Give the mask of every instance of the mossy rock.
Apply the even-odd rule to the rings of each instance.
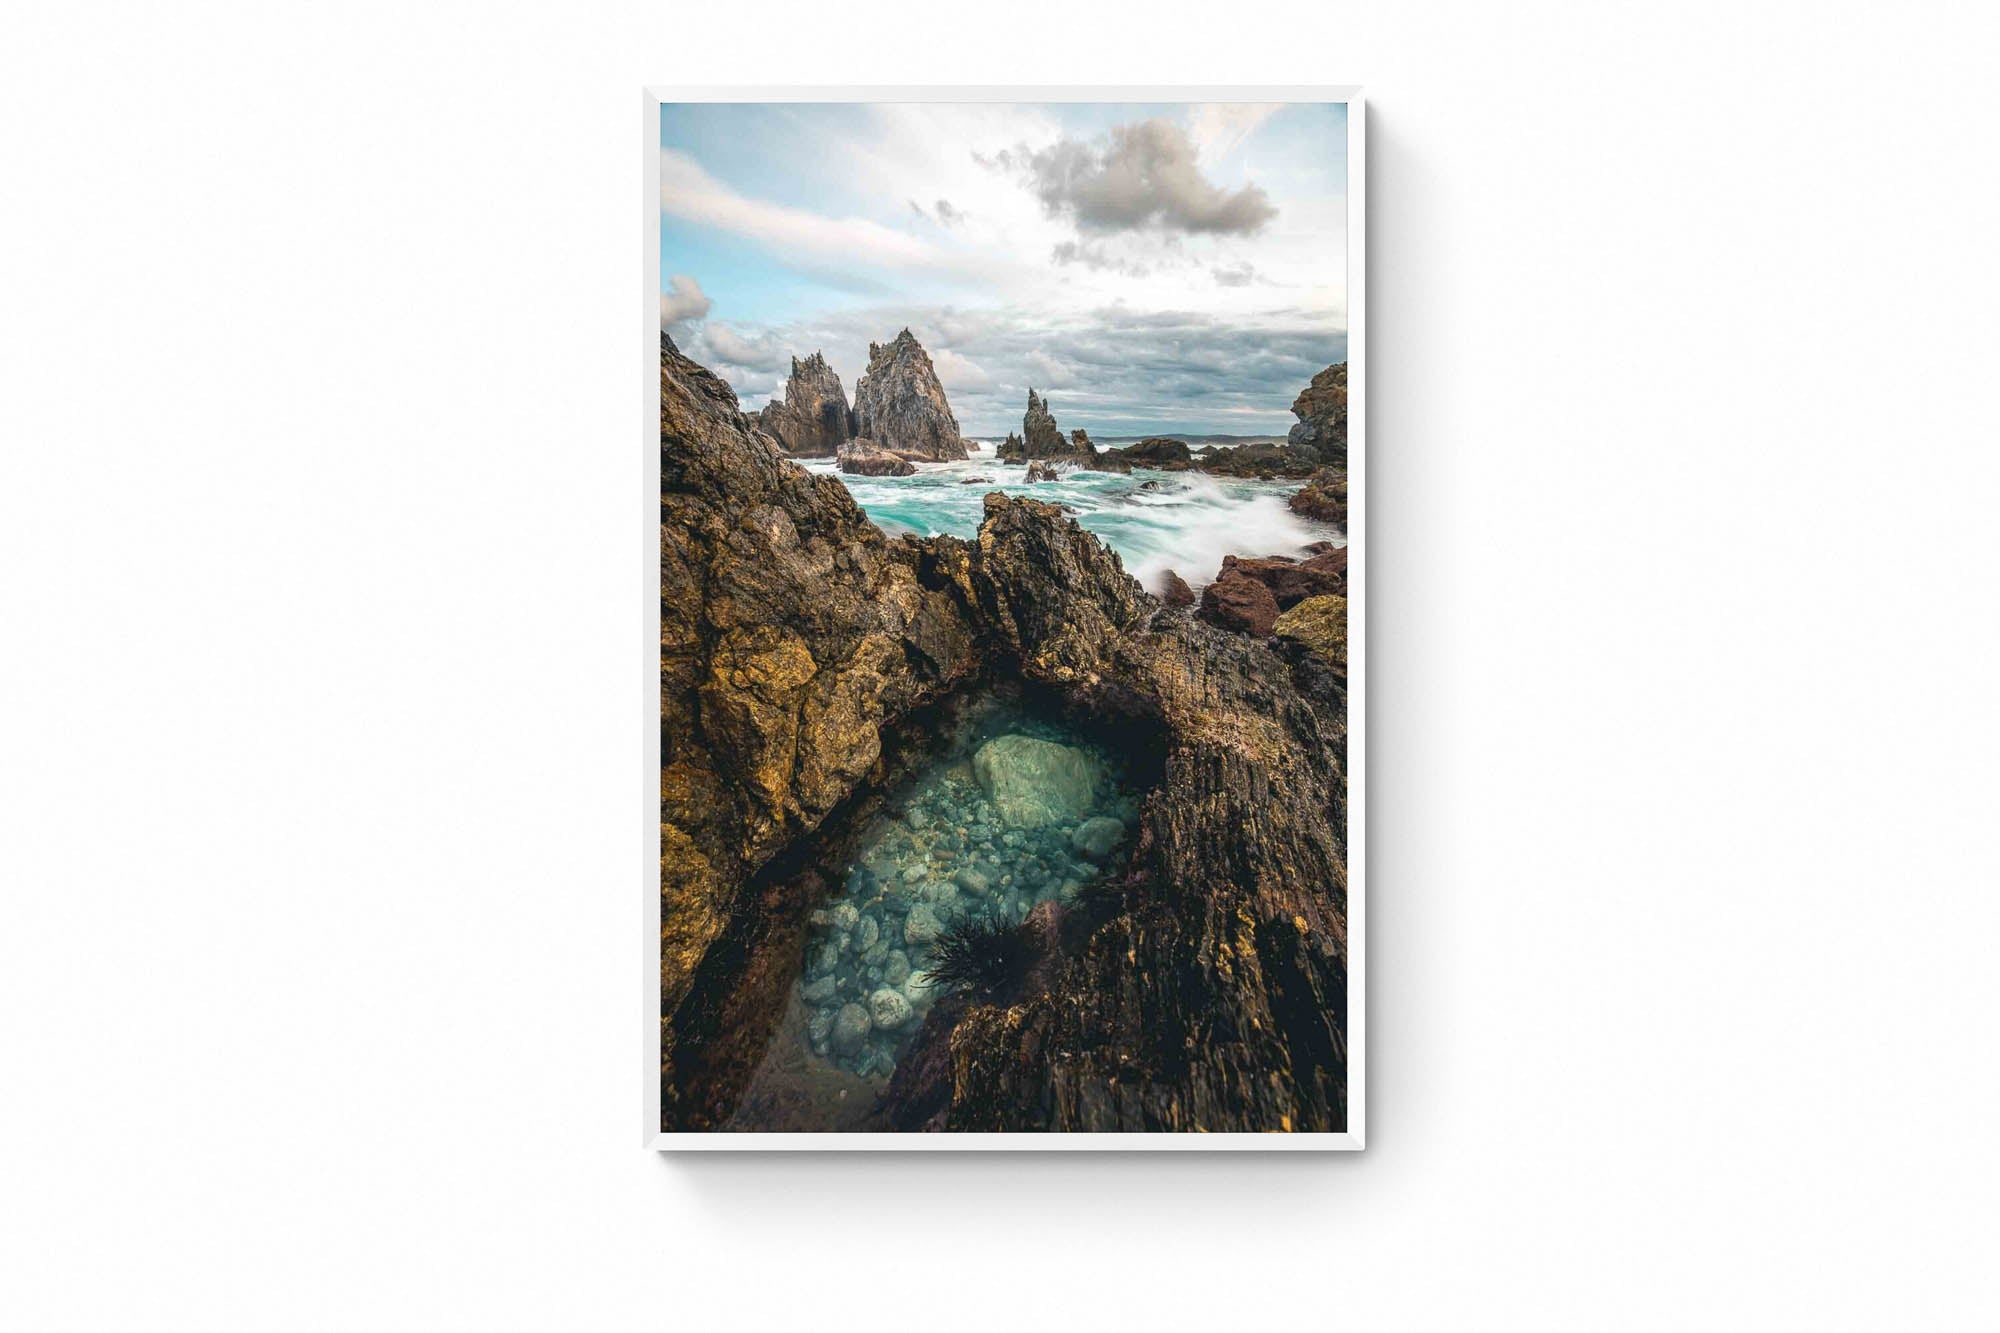
[[[1279,616],[1274,623],[1273,632],[1279,638],[1293,641],[1344,671],[1347,659],[1346,630],[1346,598],[1335,595],[1321,595],[1307,598]]]

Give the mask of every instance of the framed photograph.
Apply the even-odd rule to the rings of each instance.
[[[667,89],[646,92],[645,455],[657,472],[659,513],[647,517],[648,652],[657,652],[659,747],[647,777],[660,854],[646,881],[647,1142],[663,1149],[1360,1149],[1364,1137],[1365,441],[1363,106],[1355,89]]]

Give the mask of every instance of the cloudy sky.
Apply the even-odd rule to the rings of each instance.
[[[1292,400],[1317,370],[1345,358],[1345,108],[1337,105],[932,104],[680,104],[663,106],[661,133],[661,321],[683,349],[727,378],[751,411],[781,390],[791,357],[822,349],[851,397],[871,341],[885,342],[908,325],[931,354],[963,431],[981,437],[1018,429],[1030,385],[1050,397],[1060,425],[1107,436],[1152,433],[1284,433]]]

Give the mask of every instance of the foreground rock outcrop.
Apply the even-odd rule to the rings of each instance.
[[[921,461],[953,461],[969,455],[929,356],[907,327],[886,345],[870,344],[868,368],[855,385],[853,434],[870,438],[887,450]]]
[[[836,477],[815,477],[785,459],[742,412],[731,389],[661,336],[661,711],[662,1074],[669,1120],[693,1124],[708,1113],[689,1101],[690,1089],[753,1057],[767,1033],[730,1023],[718,1006],[756,989],[740,971],[719,993],[696,994],[697,972],[724,956],[760,960],[762,982],[783,994],[785,935],[804,926],[755,898],[757,878],[781,850],[817,828],[878,764],[883,725],[934,699],[975,668],[973,633],[954,594],[924,584],[916,553],[871,524]]]
[[[760,424],[788,454],[800,457],[823,457],[835,455],[841,444],[853,436],[850,408],[841,381],[817,350],[802,361],[794,356],[782,399],[774,399],[760,414]]]
[[[1150,769],[1130,860],[1103,891],[1067,907],[1044,902],[1029,923],[1034,962],[1006,995],[953,995],[934,1004],[876,1111],[892,1127],[943,1130],[1338,1130],[1346,1126],[1345,700],[1340,676],[1271,646],[1166,610],[1125,573],[1117,556],[1051,505],[990,493],[977,538],[888,539],[863,516],[839,482],[790,465],[740,411],[729,389],[662,338],[662,1089],[668,1128],[713,1128],[725,1120],[780,1019],[799,970],[805,919],[828,891],[817,871],[852,812],[879,790],[905,748],[920,745],[932,714],[996,678],[1041,693],[1080,724],[1103,730]]]

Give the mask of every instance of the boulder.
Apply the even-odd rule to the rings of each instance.
[[[1195,595],[1190,586],[1177,572],[1170,570],[1165,573],[1163,580],[1163,599],[1169,607],[1186,607],[1194,604],[1196,600]]]
[[[865,437],[855,437],[840,445],[837,452],[838,470],[848,474],[872,476],[912,476],[917,470],[913,463],[900,455],[881,447],[874,441]]]
[[[856,383],[854,406],[854,433],[878,442],[882,448],[906,457],[929,461],[952,461],[969,455],[929,356],[907,327],[887,345],[870,344],[868,368]]]
[[[1061,475],[1057,470],[1046,462],[1036,461],[1030,463],[1027,470],[1026,479],[1027,483],[1032,484],[1040,482],[1051,482],[1059,480]]]
[[[1013,733],[987,742],[973,756],[973,769],[978,782],[1005,822],[1016,827],[1036,827],[1075,820],[1093,804],[1102,775],[1096,760],[1080,749]]]
[[[1280,640],[1295,644],[1344,674],[1346,667],[1346,600],[1343,596],[1323,595],[1305,599],[1279,616],[1274,624],[1273,632]]]
[[[1259,638],[1269,637],[1280,608],[1270,588],[1263,583],[1226,564],[1222,575],[1203,590],[1198,614],[1200,618],[1219,627]]]
[[[1346,548],[1334,548],[1301,561],[1282,557],[1247,558],[1225,555],[1219,579],[1234,573],[1256,580],[1270,589],[1280,609],[1288,609],[1308,597],[1324,595],[1345,595]]]

